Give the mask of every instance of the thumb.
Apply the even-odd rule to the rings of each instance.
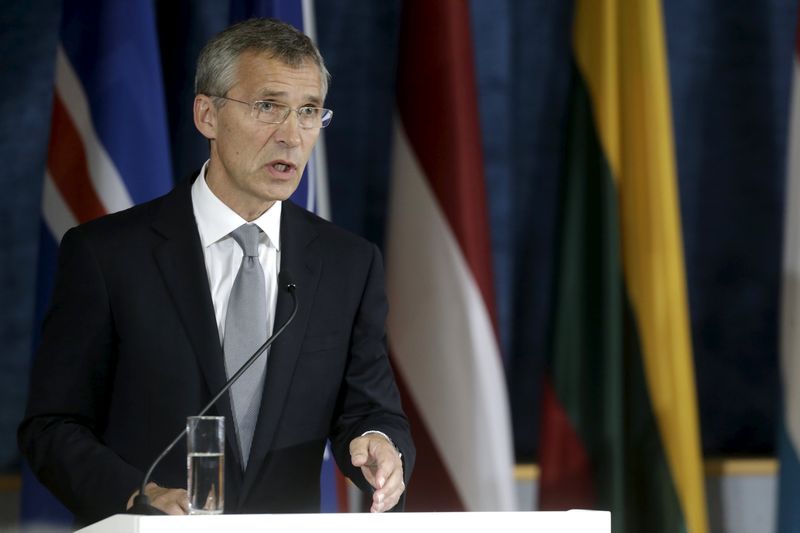
[[[367,463],[368,455],[368,439],[365,437],[358,437],[360,438],[353,439],[350,444],[350,453],[353,466],[360,467]]]

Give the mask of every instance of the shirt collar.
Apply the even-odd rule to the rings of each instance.
[[[206,248],[226,237],[234,230],[247,222],[218,198],[207,185],[205,177],[208,164],[208,160],[203,166],[191,189],[193,209],[203,247]],[[252,222],[258,226],[268,238],[269,244],[279,250],[280,223],[282,207],[282,201],[276,201],[268,210]]]

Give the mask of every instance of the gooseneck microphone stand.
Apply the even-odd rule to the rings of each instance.
[[[291,276],[285,271],[281,271],[278,277],[283,279],[278,283],[284,286],[292,297],[293,305],[292,313],[280,328],[262,344],[240,368],[226,383],[222,388],[196,416],[203,416],[239,378],[274,341],[288,326],[294,319],[298,309],[298,301],[295,293],[296,287],[291,280]],[[127,512],[128,514],[143,515],[165,515],[163,511],[151,505],[149,499],[145,493],[145,488],[155,468],[160,462],[186,434],[187,430],[185,426],[174,440],[165,448],[148,469],[142,481],[139,492],[135,497],[132,507]]]

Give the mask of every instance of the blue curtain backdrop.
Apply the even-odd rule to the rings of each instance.
[[[60,2],[53,0],[33,0],[29,2],[13,2],[0,8],[0,76],[4,81],[0,86],[0,157],[4,167],[0,175],[0,256],[0,386],[0,466],[4,471],[17,471],[16,427],[23,413],[32,347],[36,266],[39,241],[39,226],[41,207],[41,194],[47,148],[53,92],[53,76],[60,18]]]
[[[777,319],[789,86],[797,4],[795,0],[672,0],[664,2],[687,268],[704,447],[707,454],[773,454],[778,410]],[[571,3],[560,0],[471,0],[473,34],[485,157],[486,191],[490,204],[501,343],[509,378],[517,454],[522,461],[535,458],[538,420],[538,381],[546,343],[552,294],[555,200],[563,157],[565,100],[569,77]],[[61,7],[58,0],[15,0],[0,9],[0,159],[2,163],[0,204],[0,347],[0,469],[13,473],[19,464],[14,432],[23,412],[31,347],[38,220],[52,97],[52,70]],[[333,77],[327,104],[337,112],[333,125],[326,131],[333,221],[382,245],[385,223],[400,0],[317,0],[318,41]],[[175,177],[182,177],[202,163],[208,148],[191,124],[191,82],[196,54],[203,42],[229,22],[232,4],[213,0],[156,0]]]

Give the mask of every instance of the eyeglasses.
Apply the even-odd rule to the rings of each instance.
[[[304,129],[312,129],[325,128],[330,124],[333,114],[332,110],[318,107],[304,106],[296,109],[282,103],[271,101],[261,100],[251,103],[223,96],[218,96],[208,95],[214,98],[219,98],[236,102],[251,106],[251,116],[260,122],[272,124],[282,124],[288,117],[291,110],[296,112],[298,120],[298,125]]]

